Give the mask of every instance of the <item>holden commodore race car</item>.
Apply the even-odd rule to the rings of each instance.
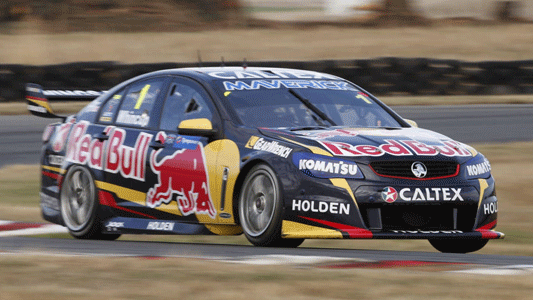
[[[463,253],[480,250],[490,239],[503,238],[503,233],[495,231],[498,207],[494,182],[488,160],[473,148],[437,133],[417,127],[415,122],[404,119],[362,88],[339,77],[317,72],[276,68],[230,67],[163,70],[135,77],[103,93],[75,115],[64,117],[54,115],[46,97],[71,97],[98,94],[91,91],[48,91],[35,84],[27,84],[26,95],[30,112],[41,117],[61,118],[62,122],[49,125],[43,132],[41,206],[44,219],[67,227],[72,236],[82,239],[115,239],[126,233],[244,235],[255,246],[298,247],[305,239],[324,238],[351,239],[427,239],[438,251]]]

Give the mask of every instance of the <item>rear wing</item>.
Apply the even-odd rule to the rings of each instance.
[[[32,83],[27,83],[25,89],[25,98],[28,104],[27,109],[34,115],[46,118],[59,118],[63,120],[67,117],[57,115],[54,113],[50,105],[49,101],[89,101],[96,98],[106,91],[80,90],[43,90],[42,86]]]

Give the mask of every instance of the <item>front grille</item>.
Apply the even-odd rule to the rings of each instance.
[[[474,225],[477,209],[477,205],[466,205],[455,207],[446,207],[434,205],[410,206],[387,206],[389,205],[378,208],[364,208],[361,210],[363,219],[369,228],[380,229],[384,231],[395,230],[452,230],[471,231]],[[380,221],[376,222],[376,216]],[[379,214],[379,217],[375,214]]]
[[[370,164],[370,166],[376,174],[386,177],[414,179],[430,179],[450,177],[456,176],[459,171],[459,166],[456,162],[450,161],[420,161],[427,167],[427,175],[423,178],[417,178],[413,173],[411,169],[412,166],[415,161],[378,161]]]

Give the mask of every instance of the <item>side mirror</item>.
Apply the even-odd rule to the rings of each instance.
[[[193,119],[185,120],[180,123],[178,127],[178,134],[183,135],[202,136],[207,137],[211,137],[217,134],[219,132],[215,129],[213,129],[211,121],[205,118],[201,118],[197,119]]]
[[[407,123],[413,127],[418,128],[418,126],[417,122],[414,121],[409,119],[404,119]]]

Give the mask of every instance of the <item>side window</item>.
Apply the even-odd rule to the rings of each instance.
[[[119,105],[124,93],[124,89],[123,89],[116,93],[106,102],[101,111],[98,120],[101,123],[108,124],[112,123],[118,109]]]
[[[163,79],[153,79],[135,83],[134,83],[128,87],[116,119],[116,124],[137,127],[147,127],[150,122],[150,117],[152,114],[156,100],[163,86]]]
[[[176,80],[171,83],[168,96],[163,107],[161,118],[160,129],[170,131],[176,131],[181,121],[190,119],[205,118],[212,120],[213,114],[208,102],[211,101],[206,92],[199,86],[193,83],[183,80]]]

